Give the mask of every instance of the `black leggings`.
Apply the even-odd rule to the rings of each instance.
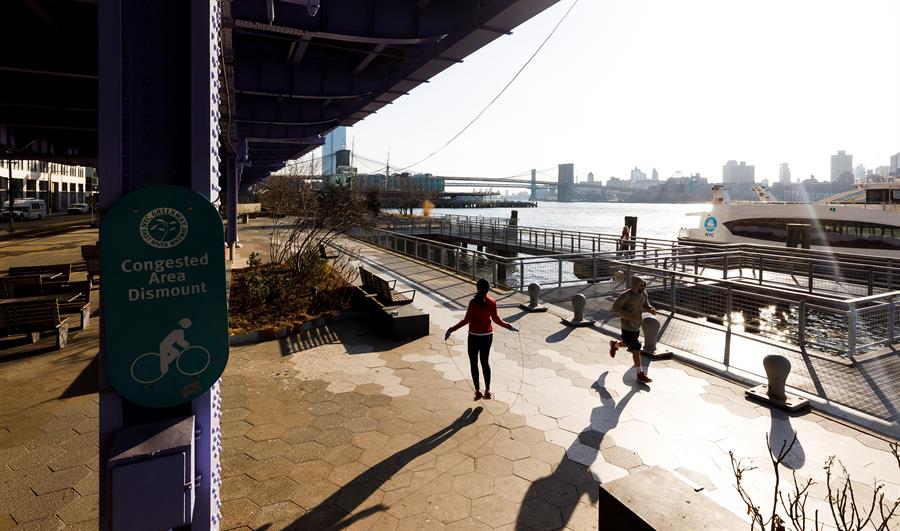
[[[491,373],[489,362],[489,355],[493,338],[492,334],[486,335],[474,335],[470,334],[468,337],[468,353],[472,377],[476,390],[480,388],[480,383],[478,365],[478,359],[480,358],[485,381],[485,389],[490,389]]]

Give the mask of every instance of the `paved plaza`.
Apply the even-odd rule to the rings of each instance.
[[[380,337],[365,316],[352,314],[326,327],[274,341],[234,348],[223,381],[223,529],[597,529],[597,486],[657,464],[704,488],[702,493],[744,519],[746,513],[735,490],[728,451],[760,465],[746,479],[757,502],[770,503],[773,478],[764,436],[768,431],[777,445],[795,431],[799,439],[785,464],[800,477],[816,480],[807,508],[826,514],[823,464],[830,455],[839,455],[861,493],[876,479],[885,483],[887,498],[900,496],[900,479],[886,440],[814,412],[791,416],[745,400],[742,387],[673,360],[649,365],[650,385],[637,384],[627,352],[612,359],[606,354],[609,337],[592,328],[567,329],[559,320],[566,312],[558,307],[545,314],[526,314],[516,307],[525,298],[519,294],[499,294],[501,316],[518,324],[521,334],[496,330],[492,358],[494,400],[473,401],[463,330],[443,342],[444,331],[461,317],[473,291],[472,283],[423,264],[376,249],[364,248],[363,259],[377,272],[418,290],[414,304],[431,315],[431,335],[411,341],[391,341]],[[97,470],[96,319],[88,330],[78,333],[63,352],[47,351],[44,344],[3,350],[0,354],[0,523],[0,529],[96,529]],[[264,230],[242,232],[246,253],[266,236]],[[57,236],[45,239],[46,252],[59,253]]]

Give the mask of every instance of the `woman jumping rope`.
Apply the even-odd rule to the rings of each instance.
[[[518,332],[518,328],[500,318],[498,314],[496,301],[488,295],[490,288],[489,282],[484,279],[479,279],[476,284],[476,294],[469,304],[464,318],[445,333],[446,341],[455,330],[469,324],[468,353],[472,377],[476,391],[473,399],[478,400],[482,398],[491,399],[490,385],[491,373],[489,363],[489,355],[493,337],[493,331],[491,321],[512,331]],[[484,375],[485,383],[485,393],[481,393],[480,388],[478,362],[479,356]]]

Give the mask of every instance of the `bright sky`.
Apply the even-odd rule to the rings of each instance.
[[[627,178],[634,165],[649,173],[656,166],[662,179],[680,171],[721,181],[721,166],[730,158],[756,165],[756,179],[778,180],[778,163],[789,162],[793,178],[830,178],[830,155],[843,148],[868,169],[889,164],[889,156],[900,151],[900,0],[581,0],[550,41],[501,98],[467,132],[439,154],[410,170],[445,175],[502,177],[572,161],[580,179],[591,170],[600,181],[612,176]],[[392,168],[419,161],[449,139],[498,93],[542,41],[572,2],[563,0],[525,24],[386,107],[349,130],[357,153],[383,161],[389,149]]]

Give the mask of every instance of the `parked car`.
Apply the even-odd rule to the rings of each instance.
[[[69,206],[67,210],[68,214],[85,214],[89,212],[89,205],[85,203],[74,203]]]
[[[41,219],[47,215],[47,209],[44,200],[31,198],[15,199],[13,206],[13,215],[15,220],[37,219]],[[0,217],[7,219],[9,216],[9,202],[6,200],[0,208]]]

